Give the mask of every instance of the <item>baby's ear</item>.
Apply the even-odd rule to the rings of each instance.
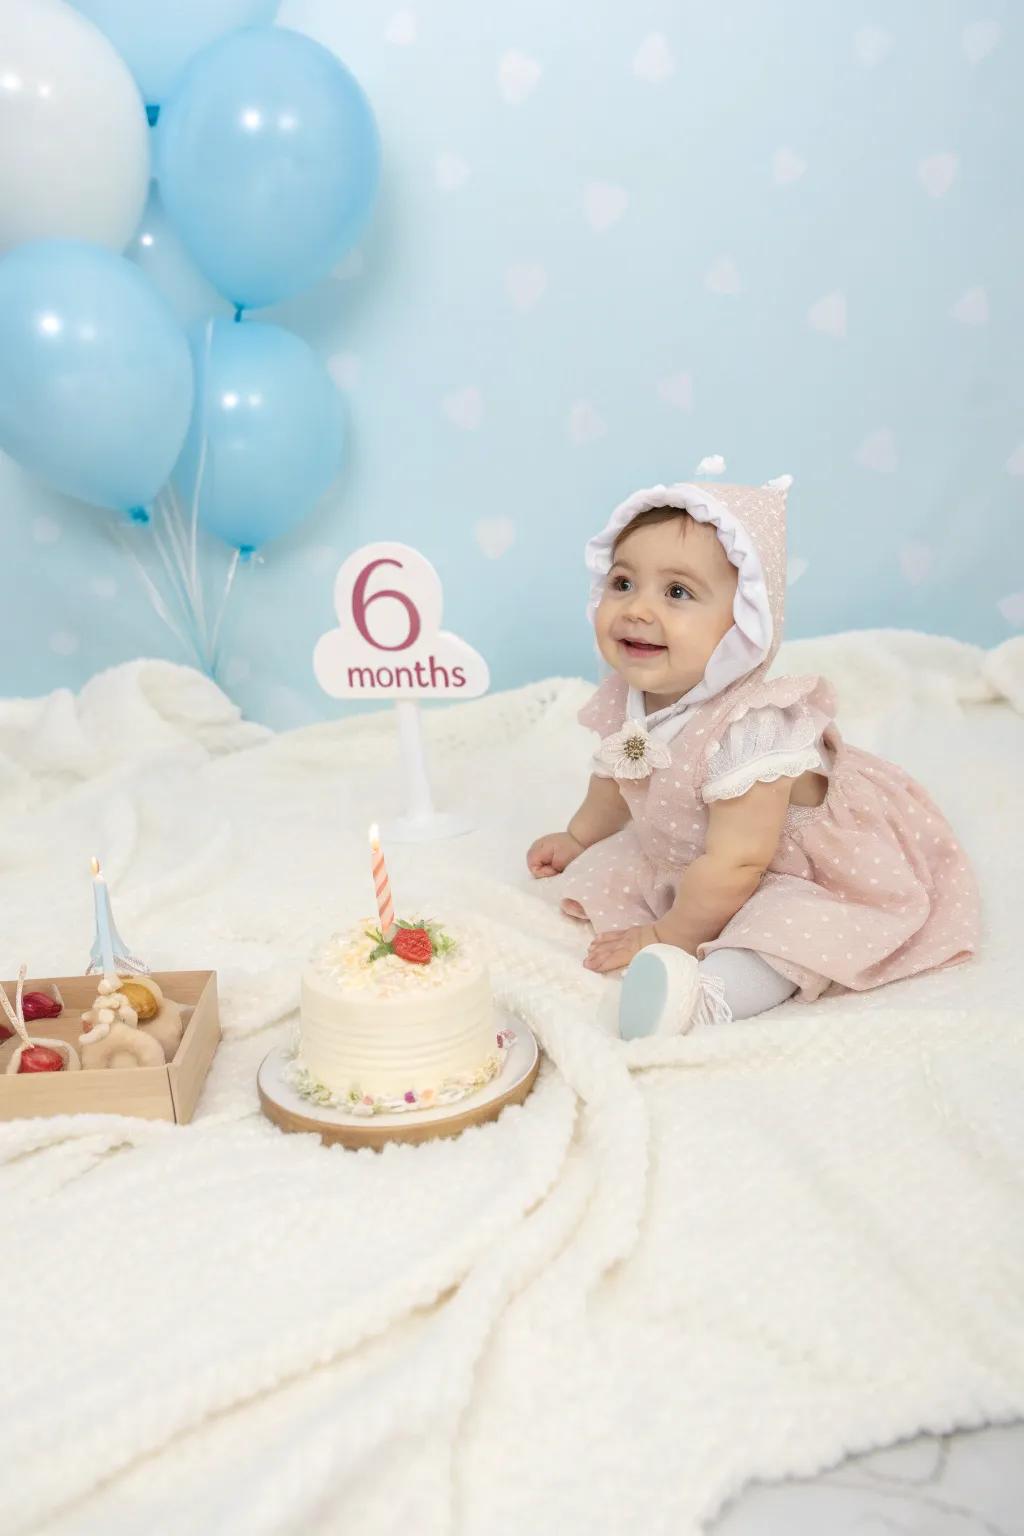
[[[785,474],[765,482],[763,488],[768,489],[779,490],[785,492],[789,490],[793,483],[793,475]]]

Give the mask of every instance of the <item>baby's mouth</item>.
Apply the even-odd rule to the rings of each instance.
[[[667,646],[659,645],[634,638],[624,638],[619,639],[619,645],[626,654],[633,659],[640,660],[652,659],[667,651]]]

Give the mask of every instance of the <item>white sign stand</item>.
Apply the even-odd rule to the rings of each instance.
[[[397,699],[395,708],[405,775],[408,811],[405,815],[394,819],[386,819],[383,825],[384,834],[389,842],[420,842],[461,835],[473,828],[469,816],[454,812],[440,812],[435,809],[427,769],[419,706],[414,701]]]
[[[384,832],[390,842],[423,842],[459,835],[471,829],[472,821],[462,813],[438,811],[434,806],[426,760],[418,700],[425,698],[470,698],[486,693],[490,675],[484,659],[460,638],[440,628],[443,602],[440,579],[432,565],[415,549],[398,543],[379,543],[360,548],[342,565],[335,580],[334,599],[340,625],[321,637],[314,650],[314,672],[321,687],[334,698],[394,699],[408,808],[405,815],[385,822]]]

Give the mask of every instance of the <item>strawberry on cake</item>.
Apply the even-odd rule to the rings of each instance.
[[[317,1103],[364,1115],[415,1110],[451,1104],[485,1085],[499,1072],[514,1032],[497,1027],[486,966],[467,933],[450,933],[432,920],[398,921],[387,935],[368,920],[328,940],[313,955],[302,977],[300,1042],[289,1076],[299,1093]]]

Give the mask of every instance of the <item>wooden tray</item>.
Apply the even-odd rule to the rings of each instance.
[[[418,1143],[440,1137],[453,1137],[470,1127],[497,1118],[506,1105],[523,1103],[534,1085],[540,1066],[540,1049],[532,1032],[520,1019],[508,1020],[517,1037],[497,1077],[485,1087],[450,1106],[371,1116],[357,1116],[340,1109],[321,1107],[300,1097],[284,1075],[291,1059],[282,1046],[270,1051],[257,1073],[260,1102],[264,1114],[284,1131],[317,1133],[325,1144],[339,1144],[351,1149],[370,1147],[378,1150],[391,1141]]]
[[[0,1043],[0,1120],[81,1113],[118,1114],[187,1123],[191,1118],[220,1037],[216,975],[214,971],[154,972],[153,978],[169,998],[181,1004],[187,1026],[172,1062],[156,1067],[6,1075],[6,1066],[18,1043],[16,1038]],[[82,1030],[80,1017],[95,1001],[98,976],[32,978],[25,983],[25,991],[44,990],[55,981],[64,999],[64,1010],[58,1018],[30,1022],[29,1035],[56,1038],[76,1046]],[[16,981],[0,982],[13,1003],[16,991]]]

